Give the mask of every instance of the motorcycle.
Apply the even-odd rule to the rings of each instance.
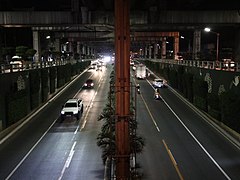
[[[138,95],[139,93],[140,95],[140,88],[139,83],[136,87]]]
[[[137,93],[140,94],[140,90],[141,89],[137,88]]]
[[[155,93],[154,98],[156,100],[160,100],[161,98],[160,94],[159,93]]]

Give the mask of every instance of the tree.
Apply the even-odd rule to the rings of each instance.
[[[3,47],[2,50],[2,56],[5,56],[5,58],[4,58],[8,64],[11,60],[11,57],[15,55],[15,48],[11,47]]]
[[[24,60],[28,59],[27,58],[26,51],[27,53],[28,47],[24,46],[17,46],[16,49],[16,55],[19,56]]]
[[[37,51],[34,49],[28,49],[26,52],[27,59],[28,61],[32,61],[33,59],[34,54],[35,55]]]
[[[110,159],[110,163],[115,155],[116,150],[115,131],[115,118],[114,114],[115,110],[115,98],[114,91],[111,90],[114,89],[110,87],[111,91],[109,91],[108,98],[108,102],[103,110],[101,114],[98,118],[99,121],[104,121],[104,122],[101,128],[101,132],[98,134],[97,139],[97,144],[102,150],[102,158],[104,165],[107,161],[107,159]],[[131,153],[134,157],[137,153],[141,153],[145,144],[145,142],[143,138],[136,133],[138,123],[134,117],[134,112],[135,108],[133,105],[133,101],[131,100],[130,108],[130,112],[131,114],[129,118],[130,138],[130,147]],[[114,86],[114,71],[113,71],[110,76],[110,83],[112,87]]]

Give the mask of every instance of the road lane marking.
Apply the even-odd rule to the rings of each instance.
[[[145,100],[142,95],[141,93],[140,95],[141,97],[148,112],[151,118],[151,119],[155,126],[158,132],[160,132],[160,129],[157,124],[151,112],[150,113],[150,109],[149,109],[147,104]]]
[[[169,109],[174,115],[177,119],[187,131],[192,137],[195,141],[205,153],[217,167],[228,180],[232,179],[227,175],[227,174],[214,159],[204,147],[193,134],[187,127],[183,122],[178,116],[172,109],[164,99],[162,98],[163,101]],[[147,80],[148,83],[153,87],[149,81]]]
[[[75,150],[74,149],[77,142],[75,141],[72,146],[67,159],[65,162],[63,169],[62,169],[60,177],[59,176],[58,180],[61,180],[64,174],[66,169],[68,168],[70,164],[72,159],[75,152]]]
[[[47,130],[39,139],[28,152],[17,165],[11,172],[7,177],[5,180],[7,180],[11,178],[11,177],[17,170],[26,159],[35,148],[40,142],[48,132],[53,126],[57,120],[56,118],[55,120],[50,126]]]
[[[98,84],[97,89],[94,95],[89,103],[87,107],[88,107],[87,110],[86,114],[84,118],[83,123],[79,131],[82,131],[85,127],[87,122],[87,118],[90,111],[93,105],[93,101],[95,98],[101,85],[100,81],[102,81],[103,77],[102,73],[100,77],[100,78],[98,82],[99,82],[99,86]]]
[[[169,109],[174,115],[177,119],[187,131],[192,137],[195,141],[205,153],[211,160],[222,173],[228,180],[232,180],[231,179],[227,174],[220,166],[210,154],[199,141],[194,135],[187,127],[183,122],[178,116],[166,102],[165,100],[165,103],[166,105]]]
[[[162,141],[169,156],[176,170],[178,175],[181,180],[185,180],[184,179],[178,167],[176,160],[175,160],[173,155],[169,148],[168,147],[165,141],[166,140],[162,140]]]

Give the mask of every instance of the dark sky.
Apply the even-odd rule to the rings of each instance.
[[[130,0],[131,9],[146,9],[152,6],[156,6],[160,9],[164,9],[169,10],[173,9],[186,10],[195,10],[199,9],[214,10],[230,10],[234,9],[236,10],[240,10],[240,0],[217,0],[219,1],[213,0]],[[36,10],[71,10],[71,0],[0,0],[0,10],[12,10],[20,8],[33,8]],[[93,10],[100,9],[106,9],[113,6],[114,0],[79,0],[81,6],[85,5],[89,7],[89,9]]]

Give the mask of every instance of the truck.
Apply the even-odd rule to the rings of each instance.
[[[136,64],[135,77],[138,79],[145,79],[146,77],[147,72],[146,65],[142,64],[138,64],[137,66]]]

